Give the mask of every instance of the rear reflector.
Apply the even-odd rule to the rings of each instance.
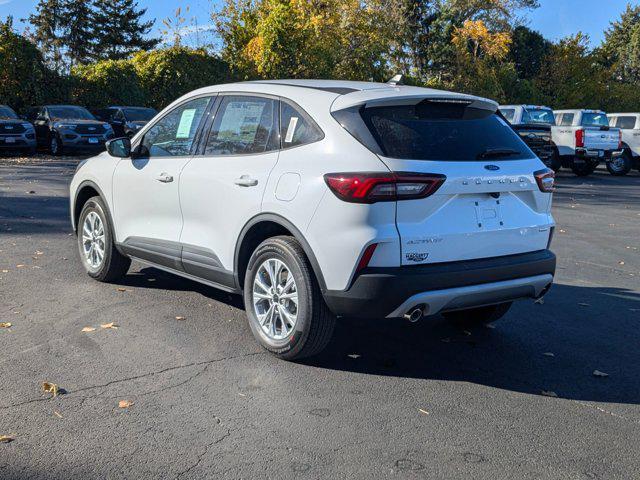
[[[375,243],[368,246],[365,250],[357,266],[356,271],[357,272],[361,271],[368,266],[370,261],[374,254],[378,244]]]
[[[370,204],[378,202],[416,199],[425,198],[435,193],[446,180],[446,176],[438,174],[430,174],[395,172],[383,173],[361,172],[359,173],[331,173],[324,176],[326,184],[338,198],[346,202]]]
[[[553,193],[555,190],[555,172],[550,169],[543,169],[545,170],[536,171],[534,174],[537,184],[540,190],[545,193]]]

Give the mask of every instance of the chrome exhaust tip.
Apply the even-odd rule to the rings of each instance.
[[[416,308],[406,313],[404,316],[405,319],[412,323],[416,323],[417,322],[422,318],[424,314],[422,309],[420,308]]]

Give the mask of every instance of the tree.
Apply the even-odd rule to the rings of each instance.
[[[152,49],[158,45],[159,39],[147,38],[156,20],[144,22],[142,18],[146,13],[146,9],[140,9],[136,0],[94,0],[94,12],[93,16],[94,58],[99,59],[124,59],[138,51]]]
[[[144,93],[136,68],[131,60],[105,60],[90,64],[74,66],[71,71],[73,86],[73,101],[91,108],[102,108],[113,104],[128,105],[145,105],[147,100]]]
[[[640,6],[631,7],[630,3],[622,14],[620,20],[611,23],[610,27],[605,33],[605,38],[597,53],[600,61],[606,68],[610,68],[615,79],[619,81],[625,82],[629,81],[636,82],[640,81],[640,72],[637,67],[640,62],[638,46],[638,41],[640,38]]]
[[[512,33],[512,42],[509,54],[509,60],[514,63],[518,77],[522,79],[530,80],[538,76],[543,62],[551,47],[551,43],[547,40],[539,33],[523,26],[517,26]]]
[[[47,62],[55,69],[58,70],[62,67],[63,62],[62,21],[63,7],[62,0],[39,0],[35,12],[29,16],[27,20],[33,28],[31,34],[31,38],[39,48]]]
[[[92,36],[93,14],[90,2],[86,0],[63,0],[61,3],[61,17],[59,23],[61,31],[59,42],[63,45],[68,62],[71,66],[82,63],[87,63],[91,58],[93,51]]]

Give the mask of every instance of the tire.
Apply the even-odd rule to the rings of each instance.
[[[121,254],[115,247],[112,225],[104,203],[100,197],[96,196],[89,199],[84,205],[80,214],[77,227],[77,240],[79,253],[82,265],[89,276],[101,282],[113,282],[123,277],[127,272],[131,264],[131,259]],[[86,251],[91,249],[85,245],[89,237],[97,240],[91,243],[96,256],[90,256]],[[98,260],[100,250],[95,248],[101,245],[103,249],[103,254],[101,260],[92,263],[94,259]],[[96,217],[102,226],[102,236],[99,235],[100,229],[95,229],[96,223]],[[95,236],[91,235],[92,226],[94,230]]]
[[[598,164],[587,160],[583,163],[576,164],[573,160],[571,167],[571,169],[576,176],[582,177],[591,175],[597,168]]]
[[[614,176],[624,176],[628,174],[631,170],[633,165],[633,159],[631,155],[628,150],[625,150],[622,156],[611,160],[606,162],[606,167],[610,174]]]
[[[463,326],[474,326],[492,323],[502,318],[509,310],[514,302],[508,302],[501,304],[456,311],[444,313],[443,315],[445,318],[453,323]]]
[[[317,355],[327,346],[333,334],[336,318],[326,305],[310,264],[299,242],[292,237],[286,236],[278,236],[266,240],[256,248],[250,259],[247,267],[244,284],[244,301],[250,327],[254,336],[260,345],[278,357],[287,360],[296,360]],[[272,272],[279,271],[277,275],[269,275],[266,268],[273,268]],[[290,276],[295,284],[283,290],[289,283]],[[279,287],[275,295],[272,289],[274,283]],[[297,308],[290,297],[294,295],[297,299]],[[272,298],[257,298],[253,293]],[[269,311],[278,312],[270,316]]]
[[[57,133],[51,133],[49,141],[49,151],[51,155],[55,156],[59,156],[63,154],[63,145],[62,141],[60,137]]]
[[[556,172],[556,173],[560,171],[562,167],[562,163],[558,150],[554,147],[552,155],[549,161],[547,166]]]

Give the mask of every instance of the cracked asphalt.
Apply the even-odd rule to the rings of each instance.
[[[492,328],[480,327],[465,331],[437,317],[414,325],[401,321],[340,319],[333,343],[322,356],[302,363],[285,363],[265,353],[254,343],[239,298],[137,264],[119,285],[98,284],[82,273],[68,219],[67,187],[78,159],[0,159],[0,322],[12,322],[12,328],[0,329],[0,434],[15,438],[11,443],[0,443],[0,479],[7,480],[31,478],[52,479],[349,478],[640,479],[640,244],[640,174],[615,179],[603,170],[584,180],[563,172],[553,211],[559,226],[552,246],[560,259],[556,285],[541,305],[523,301]],[[56,383],[63,391],[55,399],[40,390],[43,381]],[[122,400],[133,403],[127,408],[118,408]],[[118,329],[100,328],[114,321]],[[609,377],[594,377],[596,369]]]

